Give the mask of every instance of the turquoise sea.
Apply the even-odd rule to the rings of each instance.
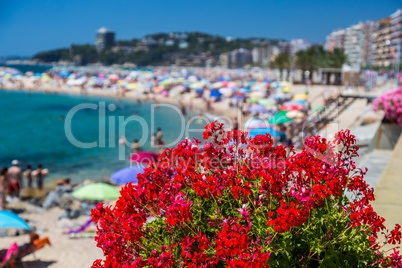
[[[125,120],[129,117],[135,115],[143,119],[147,129],[148,135],[144,135],[146,142],[143,148],[150,151],[150,141],[151,121],[155,130],[162,127],[164,140],[168,143],[185,138],[185,133],[181,134],[181,118],[177,111],[166,107],[153,108],[153,103],[137,103],[133,101],[119,101],[115,99],[84,96],[37,93],[31,93],[20,91],[0,91],[0,166],[10,166],[12,159],[17,159],[24,164],[29,163],[35,167],[40,162],[50,171],[48,179],[64,177],[69,177],[74,181],[80,181],[86,179],[99,179],[110,176],[113,171],[128,166],[129,147],[119,147],[118,140],[123,132],[119,132],[119,128],[124,129],[127,140],[131,142],[135,139],[140,139],[144,132],[139,122],[130,122],[123,128],[118,120]],[[88,149],[76,147],[68,140],[65,130],[65,126],[70,110],[78,105],[88,105],[89,103],[94,107],[80,109],[72,116],[71,125],[71,132],[75,139],[83,143],[97,142],[97,146]],[[192,122],[190,127],[195,130],[186,136],[201,138],[201,131],[206,123],[200,121]],[[101,105],[105,106],[105,115],[99,112]],[[125,149],[122,159],[119,159],[119,152]],[[105,148],[101,148],[103,143]]]

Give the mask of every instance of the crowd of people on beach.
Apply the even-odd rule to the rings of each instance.
[[[20,197],[21,189],[25,187],[28,188],[35,188],[43,191],[44,181],[48,174],[48,170],[44,168],[42,164],[38,164],[36,170],[33,169],[31,164],[26,164],[24,171],[20,166],[20,162],[17,160],[13,160],[10,167],[3,167],[0,172],[0,208],[5,210],[7,199],[12,200]]]

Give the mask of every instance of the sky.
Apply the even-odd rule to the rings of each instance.
[[[361,21],[376,20],[388,16],[402,6],[402,0],[263,0],[104,0],[0,0],[0,57],[9,56],[31,56],[38,52],[52,49],[68,47],[72,44],[94,44],[96,30],[103,26],[115,32],[117,40],[128,40],[134,38],[140,38],[147,34],[178,31],[184,32],[197,31],[224,36],[239,37],[259,37],[285,39],[302,38],[314,43],[324,42],[327,35],[334,29],[345,28]]]

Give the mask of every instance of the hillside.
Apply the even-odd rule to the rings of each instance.
[[[87,44],[81,45],[73,45],[68,48],[64,48],[40,52],[34,55],[33,59],[46,63],[52,63],[64,61],[82,65],[97,63],[101,63],[105,65],[131,63],[139,66],[160,65],[171,65],[173,64],[182,65],[205,66],[206,63],[215,64],[219,61],[219,56],[223,53],[230,52],[234,50],[242,48],[250,50],[256,47],[265,47],[269,45],[275,45],[284,40],[274,40],[263,38],[249,38],[245,39],[237,38],[227,38],[204,33],[194,32],[186,33],[177,32],[173,33],[159,33],[147,35],[140,39],[124,40],[119,40],[115,42],[115,46],[103,51],[97,51],[94,45]]]

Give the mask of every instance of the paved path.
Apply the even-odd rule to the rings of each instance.
[[[392,156],[389,161],[387,166],[382,175],[375,190],[375,194],[376,200],[373,204],[374,208],[379,215],[383,216],[386,220],[386,224],[387,228],[392,228],[396,222],[397,223],[402,224],[402,135],[401,135],[393,151]]]

